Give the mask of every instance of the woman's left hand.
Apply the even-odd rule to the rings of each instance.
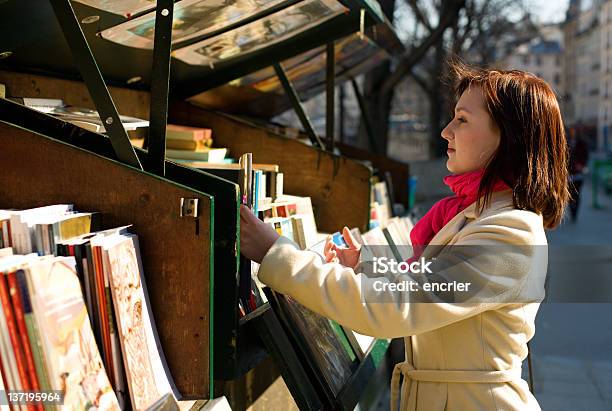
[[[278,240],[279,235],[273,228],[256,217],[248,207],[241,205],[240,210],[240,249],[243,256],[260,264],[270,247]]]

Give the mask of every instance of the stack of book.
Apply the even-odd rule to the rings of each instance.
[[[283,195],[278,197],[276,202],[272,203],[260,210],[258,215],[260,219],[269,224],[281,235],[289,238],[297,244],[302,249],[307,249],[316,244],[318,239],[317,230],[312,203],[310,197],[303,197],[287,195]]]
[[[106,132],[104,124],[97,111],[86,108],[66,105],[62,99],[40,98],[16,97],[9,99],[15,102],[44,113],[55,116],[63,120],[74,124],[78,126],[94,132],[102,133]],[[120,119],[126,131],[132,131],[141,128],[145,128],[149,126],[149,122],[147,120],[121,115]]]
[[[212,130],[203,128],[198,128],[178,125],[168,124],[166,130],[166,157],[174,161],[183,163],[190,162],[224,163],[227,152],[227,148],[212,148]]]
[[[27,210],[0,210],[0,220],[2,227],[2,247],[0,251],[0,294],[2,301],[0,328],[1,392],[19,390],[58,390],[64,394],[63,403],[71,409],[122,409],[147,410],[169,395],[175,400],[178,395],[166,364],[149,304],[137,236],[128,232],[129,226],[102,231],[89,231],[96,226],[96,213],[76,213],[71,205],[55,205]]]

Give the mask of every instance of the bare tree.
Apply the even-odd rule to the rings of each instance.
[[[459,13],[467,0],[436,0],[437,22],[430,20],[427,9],[426,1],[410,0],[401,0],[408,1],[415,12],[416,24],[423,27],[422,31],[415,27],[415,33],[424,33],[413,40],[411,46],[407,47],[407,52],[399,58],[398,62],[394,67],[389,63],[385,63],[365,76],[364,88],[363,92],[366,102],[366,109],[376,135],[375,142],[375,147],[370,147],[374,152],[386,154],[388,138],[388,127],[394,88],[427,54],[429,50],[439,42],[448,28],[454,25],[459,17]],[[381,0],[381,7],[389,20],[393,22],[393,13],[395,9],[395,0]],[[365,137],[365,128],[362,124],[359,129],[360,141],[368,141]]]

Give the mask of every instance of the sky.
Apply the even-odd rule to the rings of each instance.
[[[526,0],[526,4],[528,5],[529,9],[542,23],[559,22],[565,18],[565,13],[568,7],[569,0]]]

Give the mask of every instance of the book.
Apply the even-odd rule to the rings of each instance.
[[[387,258],[397,260],[396,256],[391,248],[382,228],[378,226],[362,234],[362,238],[365,245],[369,246],[370,250],[371,250],[373,255],[380,258],[384,257]]]
[[[27,372],[31,389],[34,391],[40,391],[40,386],[36,368],[28,334],[25,318],[24,306],[22,301],[21,294],[17,280],[16,270],[9,270],[6,276],[9,294],[13,306],[17,329],[23,353]],[[42,410],[42,406],[35,407]]]
[[[280,203],[295,204],[295,213],[294,215],[302,217],[304,231],[304,235],[306,243],[306,248],[309,248],[318,242],[317,228],[315,218],[314,211],[310,197],[302,197],[283,194],[277,198],[277,202]]]
[[[65,106],[64,101],[60,99],[44,98],[15,97],[13,97],[8,99],[10,100],[36,110],[44,113],[48,113],[52,112],[56,108]]]
[[[27,330],[27,335],[34,362],[35,367],[41,390],[47,391],[52,389],[49,383],[49,376],[43,351],[42,343],[37,325],[34,316],[30,299],[30,290],[29,292],[25,271],[21,269],[16,272],[17,281],[22,303],[25,322]]]
[[[172,149],[166,149],[166,157],[170,159],[180,159],[196,161],[203,161],[211,163],[218,163],[223,161],[225,157],[227,152],[227,148],[206,148],[205,150],[199,151],[180,150]]]
[[[10,99],[13,101],[38,111],[54,116],[88,130],[96,132],[105,133],[105,129],[104,124],[97,111],[91,109],[66,105],[63,100],[59,99],[38,98],[18,97]],[[119,117],[122,124],[126,130],[135,130],[139,128],[148,127],[149,121],[129,116],[120,115]]]
[[[190,142],[199,142],[206,147],[210,147],[212,143],[212,130],[210,129],[185,126],[180,125],[168,124],[166,128],[166,141],[172,140]]]
[[[343,327],[348,340],[351,346],[354,350],[360,360],[364,359],[368,353],[370,348],[376,340],[374,337],[369,336],[358,333],[346,327]]]
[[[6,210],[0,210],[0,239],[2,244],[0,248],[4,248],[11,247],[10,222],[10,215],[11,217],[10,211]]]
[[[10,227],[11,243],[16,253],[21,254],[32,253],[35,242],[33,222],[45,217],[64,215],[72,211],[72,205],[67,204],[56,205],[41,207],[25,210],[15,210],[10,212]]]
[[[100,410],[120,410],[119,404],[111,386],[95,342],[83,299],[81,288],[76,274],[74,257],[43,257],[29,263],[25,271],[34,314],[42,342],[43,351],[47,362],[50,386],[55,390],[64,391],[64,408],[69,409],[86,409],[94,407]]]
[[[314,374],[321,377],[321,388],[325,390],[331,398],[336,398],[342,389],[350,379],[354,369],[357,365],[347,351],[347,347],[343,345],[332,325],[328,319],[306,308],[292,298],[268,289],[270,294],[269,298],[281,320],[285,323],[286,328],[293,337],[297,346],[301,350],[309,365],[313,368]]]
[[[24,389],[22,383],[19,368],[17,363],[15,350],[10,335],[8,322],[6,314],[7,310],[3,306],[0,310],[0,358],[2,362],[2,372],[3,378],[6,382],[6,387],[10,390],[19,391]],[[5,256],[0,259],[0,271],[13,265],[20,263],[25,258],[22,256]],[[23,411],[28,410],[28,407],[24,404],[12,408]]]
[[[5,85],[0,83],[0,98],[6,98],[6,87]]]
[[[205,145],[204,142],[176,139],[166,139],[166,149],[183,150],[198,152],[205,152],[209,146]]]
[[[110,263],[104,249],[105,245],[119,234],[113,234],[109,236],[97,235],[90,240],[94,262],[94,269],[96,273],[96,288],[100,313],[99,319],[100,323],[102,339],[102,343],[105,348],[105,364],[111,384],[115,391],[119,404],[123,408],[127,398],[127,389],[121,356],[119,339],[113,305],[109,279]]]
[[[303,221],[302,217],[297,215],[293,215],[291,219],[293,226],[294,241],[299,245],[300,249],[304,250],[307,248],[306,243]]]
[[[138,244],[137,235],[121,235],[110,238],[104,246],[104,251],[109,262],[109,276],[111,284],[112,298],[123,360],[130,394],[132,410],[146,410],[167,394],[178,395],[164,357],[157,333],[148,297]]]
[[[0,271],[0,300],[6,321],[6,325],[11,346],[17,369],[19,383],[24,391],[33,390],[25,358],[24,350],[20,339],[15,316],[10,299],[7,282],[6,281],[6,268],[1,270]],[[28,409],[32,410],[36,408],[29,406]]]

